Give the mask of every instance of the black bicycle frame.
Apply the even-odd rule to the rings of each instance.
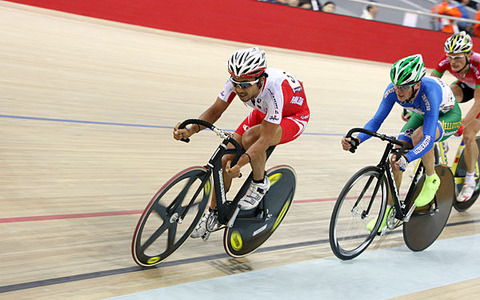
[[[227,136],[218,147],[205,167],[207,172],[202,179],[202,183],[192,199],[188,205],[190,207],[210,177],[210,175],[213,175],[213,186],[215,194],[218,212],[218,221],[222,224],[226,224],[230,219],[236,207],[236,203],[239,201],[240,197],[244,195],[250,184],[250,180],[254,175],[251,173],[238,192],[236,198],[229,202],[226,197],[226,193],[224,183],[222,164],[222,156],[229,154],[235,154],[235,155],[230,166],[234,166],[240,157],[245,151],[232,136]],[[187,119],[178,128],[184,128],[189,124],[196,124],[204,126],[215,131],[216,127],[209,123],[202,120],[194,119]],[[275,148],[275,146],[271,146],[266,150],[267,158],[268,159]],[[230,143],[234,145],[234,148],[229,148],[226,146]],[[184,218],[188,210],[187,208],[182,216],[182,220]],[[184,141],[188,143],[190,139],[185,139]]]

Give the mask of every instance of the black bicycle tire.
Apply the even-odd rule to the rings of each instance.
[[[376,166],[367,166],[356,172],[347,182],[340,193],[336,201],[331,217],[329,227],[329,240],[331,249],[337,258],[344,260],[349,260],[355,258],[368,248],[376,236],[386,210],[387,202],[387,197],[383,194],[385,190],[377,191],[382,193],[382,200],[381,209],[376,223],[373,229],[365,240],[353,250],[347,251],[341,248],[337,239],[336,228],[339,213],[344,200],[354,185],[358,183],[358,179],[368,173],[377,174],[377,180],[384,180],[383,185],[386,184],[384,175]]]
[[[152,267],[158,264],[176,251],[188,238],[194,229],[201,217],[208,203],[211,192],[211,188],[209,188],[209,191],[204,191],[203,198],[199,203],[199,209],[194,219],[181,237],[175,241],[171,247],[167,247],[165,251],[156,255],[146,255],[141,248],[141,240],[144,227],[153,210],[154,205],[160,201],[163,195],[180,182],[185,179],[196,177],[202,181],[208,173],[206,168],[201,166],[194,166],[181,171],[171,178],[168,182],[164,184],[150,201],[144,210],[136,226],[132,240],[131,251],[134,261],[139,265],[143,267]],[[157,238],[171,228],[175,222],[170,222],[170,224],[163,223],[161,227],[165,226],[164,230]],[[208,186],[211,187],[211,186],[210,178],[207,178]],[[194,179],[191,185],[193,185],[196,180]],[[198,189],[203,188],[200,184]]]

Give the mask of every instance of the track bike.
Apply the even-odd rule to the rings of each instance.
[[[456,188],[455,190],[456,192],[454,200],[453,205],[456,210],[460,212],[465,211],[473,205],[477,199],[480,193],[480,183],[479,170],[480,156],[478,157],[475,168],[476,172],[475,180],[476,182],[476,187],[474,192],[471,198],[467,201],[463,202],[457,202],[456,197],[460,192],[463,185],[466,173],[466,165],[464,156],[464,152],[465,144],[463,139],[462,139],[457,150],[455,157],[451,166],[450,167],[454,176],[455,184]],[[444,141],[435,143],[435,164],[441,163],[446,165],[450,165],[447,158],[448,144]],[[479,149],[480,149],[480,137],[476,137],[476,142]]]
[[[287,165],[281,165],[270,168],[266,173],[272,185],[256,209],[240,210],[238,202],[248,189],[253,176],[251,172],[232,201],[227,200],[223,178],[222,157],[227,154],[234,154],[232,166],[237,162],[239,157],[245,152],[229,133],[205,121],[196,119],[190,119],[183,122],[178,128],[182,129],[191,124],[196,124],[206,127],[218,135],[223,140],[205,166],[194,166],[181,171],[164,184],[147,205],[138,222],[134,232],[131,248],[132,255],[135,262],[142,267],[149,267],[157,265],[177,250],[189,237],[199,222],[208,204],[213,189],[215,190],[218,212],[217,218],[219,227],[213,218],[207,219],[207,232],[203,237],[205,242],[213,231],[223,230],[223,243],[226,253],[232,257],[242,257],[256,250],[273,234],[285,217],[292,203],[296,187],[296,174],[293,168]],[[275,145],[267,149],[267,160],[273,151]]]
[[[422,251],[431,245],[441,233],[449,217],[452,205],[454,193],[454,183],[452,171],[446,165],[436,165],[435,170],[441,180],[440,186],[433,200],[428,205],[417,208],[414,201],[421,190],[425,177],[425,169],[421,162],[416,171],[404,200],[400,199],[391,167],[389,159],[390,154],[400,155],[406,151],[405,144],[394,137],[376,133],[362,128],[352,128],[345,137],[352,137],[352,133],[363,132],[388,143],[378,165],[364,167],[353,175],[348,181],[337,198],[331,217],[329,229],[329,238],[331,249],[337,257],[343,260],[353,259],[366,250],[376,236],[385,234],[387,229],[392,230],[403,225],[403,237],[408,248],[414,251]],[[378,232],[385,214],[389,197],[393,200],[393,206],[387,216],[387,226],[380,233]],[[376,223],[371,231],[367,229],[367,224],[376,218]],[[355,152],[352,148],[350,152]]]

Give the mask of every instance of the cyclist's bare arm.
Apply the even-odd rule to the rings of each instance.
[[[281,134],[280,125],[269,122],[263,120],[260,126],[260,133],[258,139],[251,144],[248,148],[246,152],[249,155],[242,155],[234,167],[230,168],[230,162],[227,163],[226,171],[230,176],[235,177],[240,173],[240,168],[249,163],[251,158],[252,161],[256,159],[258,155],[264,153],[271,146],[275,145],[279,143],[281,138]]]
[[[474,103],[462,121],[462,125],[464,129],[465,128],[469,126],[476,118],[476,117],[480,112],[480,88],[476,88],[474,91]]]
[[[206,121],[213,124],[220,118],[223,113],[228,107],[230,104],[224,101],[217,97],[214,103],[205,111],[197,118]],[[179,123],[175,127],[173,131],[173,135],[176,140],[184,139],[187,138],[203,129],[203,126],[198,125],[194,125],[188,128],[182,129],[178,129]]]

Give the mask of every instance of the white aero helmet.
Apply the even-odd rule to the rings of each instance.
[[[228,71],[232,76],[239,77],[258,77],[263,73],[266,68],[266,61],[265,52],[257,47],[252,48],[238,50],[233,53],[228,61]]]
[[[447,39],[444,45],[444,49],[446,53],[467,53],[471,51],[473,47],[473,43],[471,38],[469,34],[468,34],[464,31],[461,32],[453,35]]]

